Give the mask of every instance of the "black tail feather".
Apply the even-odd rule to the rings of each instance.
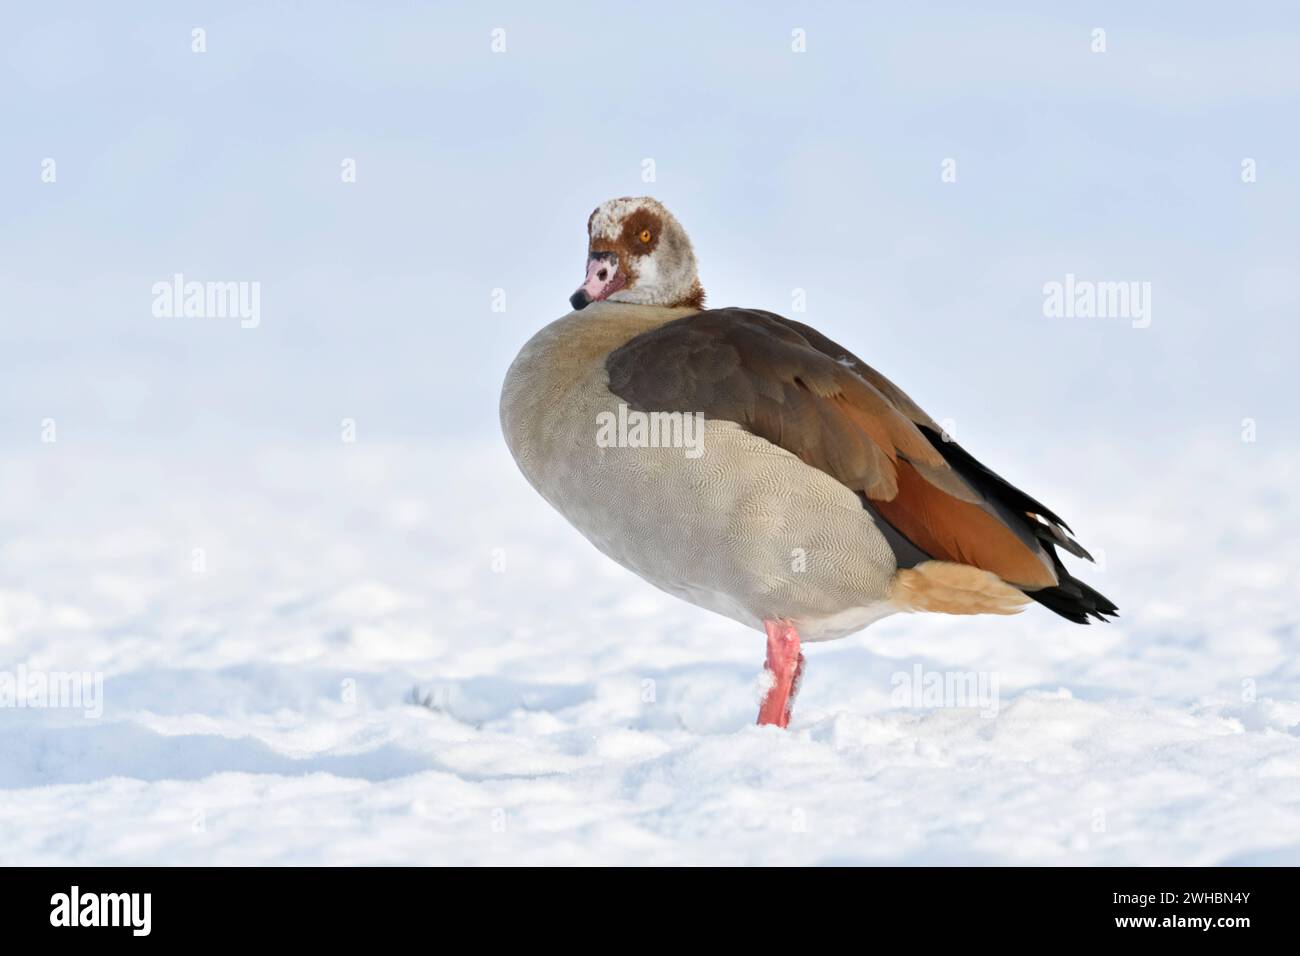
[[[991,499],[1000,501],[1017,512],[1037,514],[1058,525],[1066,531],[1073,533],[1068,524],[1052,511],[1035,499],[1021,491],[982,464],[954,441],[945,438],[928,427],[921,426],[920,430],[951,467],[959,473],[969,483]]]
[[[1061,616],[1078,624],[1089,624],[1091,618],[1104,622],[1119,615],[1116,605],[1097,591],[1070,574],[1050,546],[1048,550],[1053,559],[1059,583],[1055,586],[1036,590],[1025,590],[1026,595]]]
[[[1051,587],[1024,591],[1029,597],[1061,616],[1076,623],[1087,624],[1093,619],[1103,622],[1119,613],[1116,605],[1098,592],[1070,574],[1059,558],[1056,548],[1060,547],[1072,555],[1092,561],[1092,556],[1071,537],[1072,531],[1059,516],[991,471],[958,445],[923,426],[922,432],[948,463],[960,475],[1007,519],[1018,524],[1040,543],[1045,553],[1051,557],[1059,584]],[[1047,521],[1035,520],[1034,514]]]

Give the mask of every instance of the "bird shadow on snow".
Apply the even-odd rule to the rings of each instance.
[[[8,709],[0,729],[0,790],[92,783],[118,777],[148,782],[199,780],[222,772],[291,776],[319,774],[378,782],[431,771],[455,773],[466,779],[511,777],[515,774],[469,774],[446,767],[435,753],[384,742],[340,753],[285,754],[250,734],[208,732],[208,726],[246,725],[249,720],[287,715],[301,723],[348,720],[340,708],[340,686],[350,682],[358,702],[356,713],[379,718],[381,728],[399,720],[408,706],[419,705],[472,731],[522,712],[564,712],[587,705],[596,693],[593,685],[525,682],[493,677],[430,681],[403,669],[352,675],[328,669],[243,664],[216,670],[163,668],[108,677],[103,690],[104,717],[89,721],[76,710]],[[139,722],[142,715],[158,718],[196,717],[208,722],[201,731],[162,733]]]
[[[364,675],[351,678],[336,671],[288,666],[240,665],[217,670],[183,669],[148,670],[109,677],[103,685],[103,719],[87,720],[76,710],[9,709],[0,728],[0,790],[66,784],[84,784],[112,778],[127,778],[145,781],[194,780],[225,772],[297,776],[321,773],[376,782],[443,768],[433,756],[386,743],[353,752],[294,755],[280,752],[253,735],[206,732],[161,733],[137,721],[142,713],[162,718],[195,716],[210,720],[216,726],[285,712],[305,720],[337,718],[342,681],[356,680],[359,698],[380,703],[401,703],[397,687],[409,686],[409,677],[398,675]]]
[[[196,780],[225,772],[297,776],[321,773],[376,782],[442,768],[434,759],[390,744],[355,754],[294,757],[278,753],[254,737],[227,737],[216,734],[161,734],[128,721],[90,726],[7,727],[0,735],[0,751],[9,755],[0,765],[0,790],[96,782],[117,777],[151,782]]]
[[[106,716],[143,711],[163,716],[272,714],[284,710],[313,719],[328,708],[338,706],[346,694],[353,695],[358,713],[385,709],[401,704],[416,704],[472,727],[500,718],[513,709],[562,710],[582,702],[591,692],[590,685],[517,681],[493,676],[437,679],[402,668],[363,673],[290,664],[238,664],[216,670],[168,669],[120,675],[105,682]]]

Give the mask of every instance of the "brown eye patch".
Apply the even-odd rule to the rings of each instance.
[[[622,228],[621,242],[634,254],[643,255],[652,252],[658,244],[662,224],[658,216],[645,209],[636,211],[627,217]]]

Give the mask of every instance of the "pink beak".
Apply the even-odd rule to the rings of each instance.
[[[618,254],[611,252],[598,252],[590,255],[587,266],[586,278],[583,284],[570,298],[570,302],[575,310],[580,310],[592,302],[603,300],[626,286],[626,275],[619,267]]]

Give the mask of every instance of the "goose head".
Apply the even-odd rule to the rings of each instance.
[[[569,299],[573,309],[580,310],[596,300],[668,307],[688,306],[702,308],[705,294],[697,275],[696,261],[690,241],[680,223],[661,203],[650,197],[625,197],[606,201],[593,211],[588,222],[589,246],[585,281]]]

